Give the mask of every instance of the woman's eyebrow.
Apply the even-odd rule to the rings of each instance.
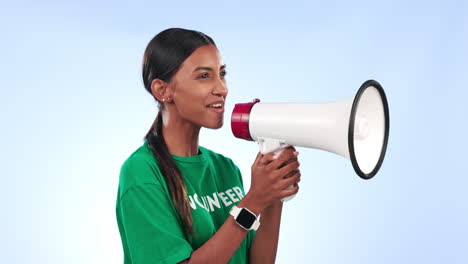
[[[200,70],[205,70],[212,71],[214,70],[210,67],[199,66],[201,67],[197,67],[193,72]],[[221,70],[225,69],[226,68],[226,64],[225,64],[221,66],[220,69]]]

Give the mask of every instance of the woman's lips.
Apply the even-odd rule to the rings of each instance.
[[[212,107],[208,107],[209,109],[215,112],[219,113],[223,113],[225,109],[224,110],[224,106],[222,106],[218,108]]]

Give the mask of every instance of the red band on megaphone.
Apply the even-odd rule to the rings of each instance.
[[[249,120],[250,112],[254,104],[255,104],[261,101],[257,98],[252,101],[254,102],[236,104],[232,113],[231,120],[231,128],[233,133],[235,137],[240,138],[247,140],[253,141],[250,134],[249,129]]]

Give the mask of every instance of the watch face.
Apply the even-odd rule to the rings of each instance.
[[[243,208],[242,209],[236,219],[236,220],[240,225],[246,229],[250,229],[256,219],[256,216],[252,213]]]

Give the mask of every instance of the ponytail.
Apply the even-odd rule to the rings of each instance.
[[[163,31],[156,35],[149,43],[145,50],[143,58],[142,71],[143,82],[146,90],[150,93],[159,104],[159,112],[145,138],[159,166],[170,192],[171,197],[181,219],[184,231],[187,238],[194,235],[193,226],[193,220],[185,183],[181,173],[170,153],[165,142],[162,131],[163,124],[162,115],[164,108],[164,104],[157,99],[152,92],[151,85],[152,81],[157,78],[166,82],[170,82],[172,78],[186,59],[199,47],[210,44],[215,45],[214,41],[208,36],[198,31],[190,30],[179,28],[171,28]]]
[[[158,163],[161,172],[169,189],[173,203],[177,209],[183,224],[185,233],[187,237],[194,235],[193,228],[193,221],[187,193],[186,186],[181,173],[170,153],[165,142],[162,132],[162,111],[159,112],[151,128],[145,137],[149,147]]]

